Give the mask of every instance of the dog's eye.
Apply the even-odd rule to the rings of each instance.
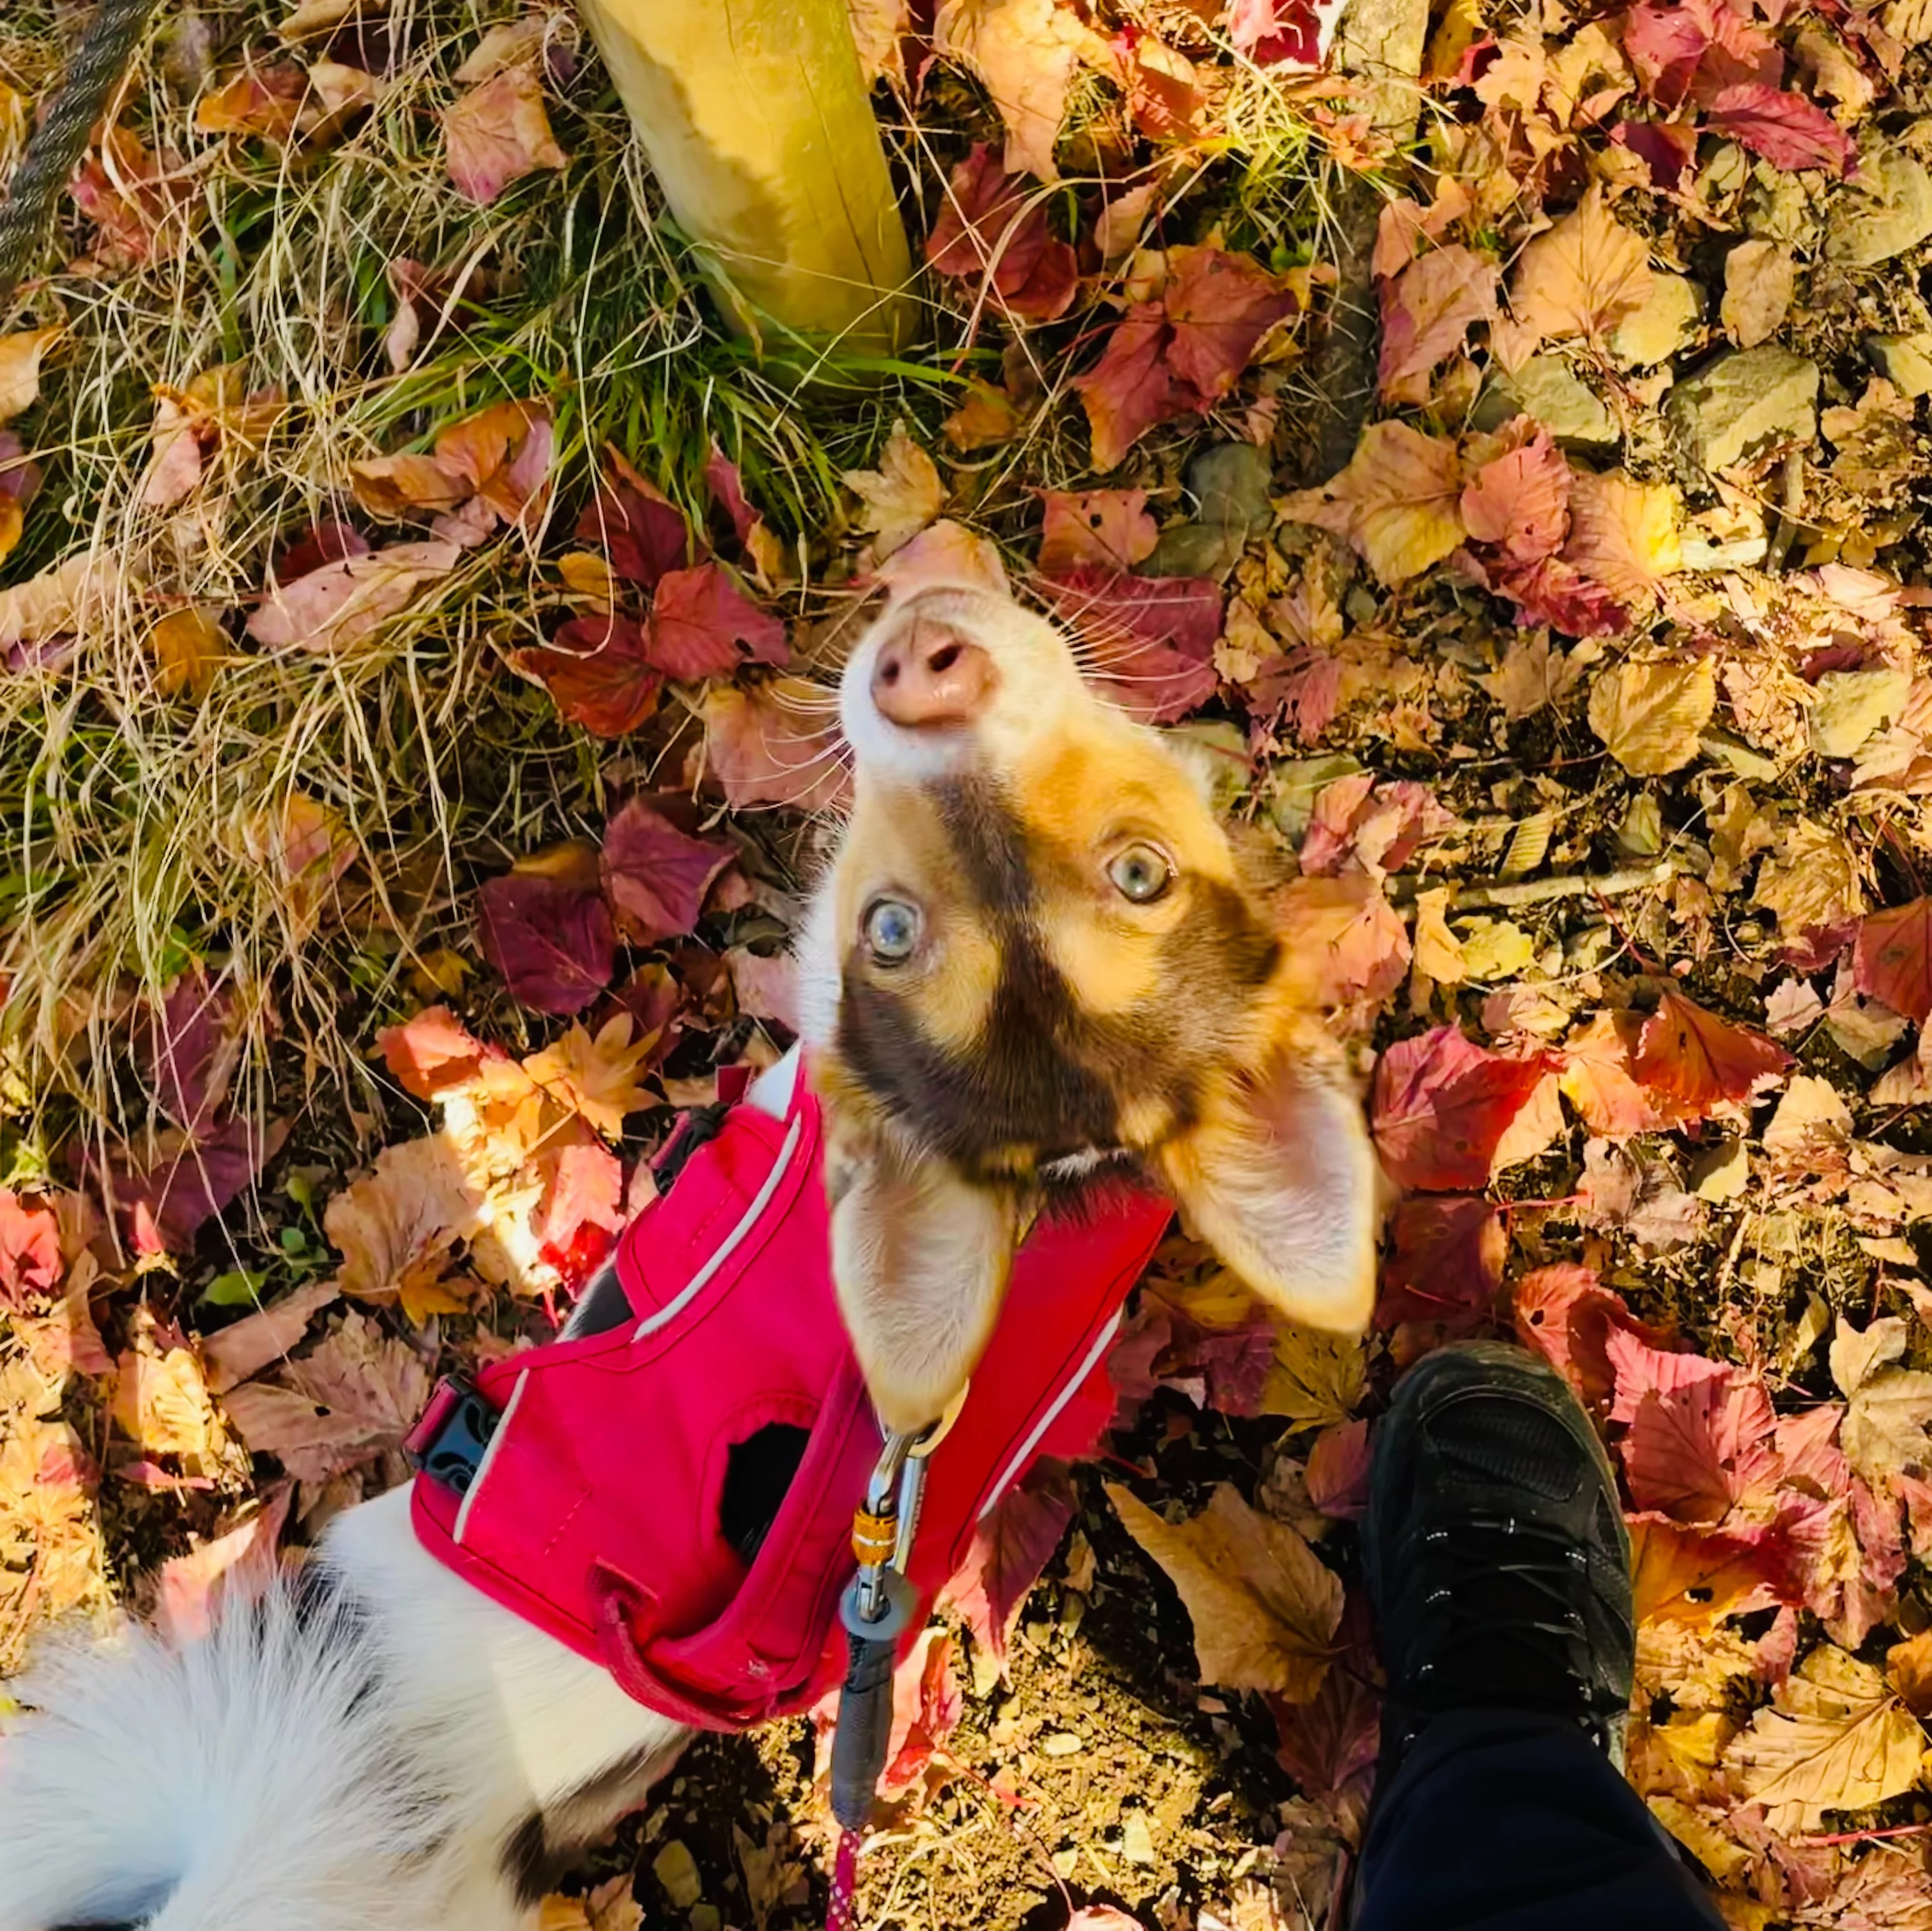
[[[1108,877],[1122,895],[1132,903],[1144,904],[1156,901],[1166,892],[1173,877],[1173,870],[1166,856],[1156,847],[1146,843],[1136,843],[1124,847],[1110,860],[1107,868]]]
[[[921,931],[921,916],[916,907],[903,900],[882,898],[874,901],[866,913],[862,927],[865,944],[873,958],[883,965],[902,964],[911,957],[917,946]]]

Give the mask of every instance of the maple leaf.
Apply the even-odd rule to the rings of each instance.
[[[30,409],[38,399],[40,364],[46,350],[60,338],[63,331],[55,326],[0,335],[0,424]]]
[[[315,1313],[339,1299],[340,1291],[335,1282],[324,1280],[300,1285],[275,1302],[200,1340],[200,1349],[210,1390],[218,1395],[287,1357],[304,1338]]]
[[[1519,1057],[1494,1054],[1472,1042],[1454,1026],[1444,1026],[1391,1045],[1377,1064],[1372,1107],[1373,1134],[1384,1168],[1399,1186],[1441,1191],[1481,1188],[1487,1184],[1498,1142],[1550,1066],[1542,1054]]]
[[[1694,1531],[1659,1514],[1640,1514],[1630,1516],[1634,1609],[1638,1623],[1672,1622],[1708,1632],[1730,1617],[1745,1615],[1777,1603],[1797,1600],[1790,1572],[1790,1551],[1780,1535],[1769,1525],[1756,1525],[1727,1532]]]
[[[1378,781],[1369,774],[1358,774],[1325,786],[1318,797],[1299,855],[1303,873],[1310,876],[1335,875],[1351,867],[1381,877],[1402,870],[1424,841],[1438,838],[1456,822],[1438,802],[1426,786],[1412,780]]]
[[[1760,1710],[1724,1753],[1724,1765],[1744,1795],[1767,1808],[1773,1830],[1816,1829],[1828,1812],[1864,1810],[1916,1786],[1925,1737],[1917,1720],[1889,1691],[1880,1673],[1833,1645],[1823,1645],[1806,1657],[1791,1677],[1773,1690],[1771,1707]]]
[[[1712,130],[1727,136],[1787,172],[1820,167],[1844,178],[1856,166],[1856,148],[1852,139],[1822,109],[1797,95],[1758,82],[1744,82],[1720,90],[1710,102],[1707,124]]]
[[[169,613],[156,622],[145,640],[145,648],[155,663],[155,686],[161,695],[171,697],[187,691],[199,699],[212,687],[216,673],[230,655],[230,641],[215,612],[200,606],[190,606]]]
[[[1454,442],[1426,436],[1402,423],[1382,421],[1365,430],[1346,468],[1325,486],[1289,494],[1279,507],[1289,520],[1312,523],[1342,537],[1367,560],[1384,584],[1396,586],[1448,556],[1464,538],[1459,502],[1463,481],[1460,460]]]
[[[1089,647],[1086,674],[1109,697],[1144,723],[1168,723],[1185,715],[1212,697],[1217,685],[1213,650],[1221,631],[1224,597],[1219,585],[1208,578],[1154,578],[1084,565],[1064,571],[1041,586],[1064,620],[1080,633]]]
[[[1771,1443],[1774,1417],[1762,1382],[1725,1364],[1655,1349],[1629,1332],[1610,1333],[1604,1345],[1615,1375],[1615,1397],[1610,1419],[1627,1429],[1619,1447],[1632,1498],[1640,1509],[1660,1510],[1688,1524],[1716,1524],[1744,1498],[1774,1484],[1778,1462]]]
[[[827,691],[801,679],[784,676],[747,690],[718,682],[707,686],[704,700],[705,770],[730,804],[738,808],[772,804],[807,811],[837,810],[848,796],[849,779],[841,754],[834,706]]]
[[[1078,261],[1071,244],[1052,235],[1047,199],[1030,191],[1022,178],[1005,172],[988,145],[981,143],[953,169],[924,251],[928,263],[942,274],[983,281],[1011,314],[1031,319],[1053,320],[1071,306],[1078,285]]]
[[[1556,1263],[1531,1270],[1516,1283],[1514,1296],[1514,1321],[1519,1339],[1539,1353],[1564,1378],[1582,1402],[1600,1413],[1606,1410],[1617,1378],[1607,1346],[1612,1336],[1623,1333],[1654,1347],[1659,1337],[1631,1315],[1622,1296],[1602,1285],[1595,1270],[1571,1263]]]
[[[0,1305],[16,1313],[25,1313],[31,1298],[51,1294],[58,1286],[64,1270],[57,1217],[47,1206],[26,1203],[12,1189],[0,1188]]]
[[[1007,132],[1004,165],[1010,172],[1033,174],[1047,181],[1058,178],[1053,151],[1075,68],[1083,61],[1104,68],[1112,65],[1106,42],[1054,0],[940,0],[932,31],[934,52],[966,67],[984,86]]]
[[[1619,764],[1634,775],[1654,777],[1679,769],[1697,756],[1700,738],[1715,706],[1715,667],[1706,657],[1688,663],[1625,661],[1600,673],[1592,687],[1588,714],[1590,726]]]
[[[629,942],[644,946],[694,931],[709,887],[736,853],[727,838],[689,837],[648,801],[639,797],[626,804],[608,825],[601,861],[604,892]]]
[[[1220,1483],[1200,1514],[1171,1525],[1122,1486],[1106,1484],[1106,1492],[1127,1531],[1172,1580],[1192,1621],[1198,1671],[1204,1683],[1274,1692],[1288,1702],[1307,1702],[1318,1693],[1330,1659],[1343,1606],[1341,1582],[1292,1528],[1253,1511],[1231,1485]]]
[[[446,1007],[439,1005],[428,1007],[402,1024],[379,1030],[376,1043],[391,1074],[415,1097],[425,1101],[436,1098],[446,1087],[470,1081],[494,1050],[475,1039]]]
[[[1546,630],[1513,636],[1506,645],[1503,661],[1496,673],[1474,679],[1503,708],[1505,717],[1513,721],[1533,715],[1566,697],[1582,673],[1582,665],[1574,658],[1552,649]]]
[[[910,1792],[916,1800],[930,1795],[956,1767],[944,1746],[963,1714],[964,1699],[953,1674],[955,1645],[950,1633],[934,1627],[922,1632],[895,1672],[892,1689],[892,1717],[879,1786],[880,1796],[888,1802],[903,1802]]]
[[[1569,530],[1571,471],[1546,430],[1538,425],[1525,445],[1485,463],[1463,489],[1459,502],[1462,520],[1471,541],[1496,546],[1510,564],[1526,566],[1550,556],[1562,547]]]
[[[1916,1023],[1923,1024],[1932,1012],[1932,896],[1867,915],[1860,923],[1853,954],[1853,982],[1858,992],[1877,999]]]
[[[1669,1127],[1679,1118],[1678,1110],[1668,1100],[1647,1090],[1636,1076],[1634,1060],[1642,1027],[1642,1016],[1626,1010],[1599,1012],[1564,1042],[1561,1088],[1593,1134],[1617,1140]]]
[[[1615,470],[1600,474],[1574,472],[1570,494],[1570,529],[1562,559],[1598,586],[1628,613],[1641,616],[1654,607],[1659,585],[1682,566],[1676,495],[1667,484],[1639,484]]]
[[[338,1280],[343,1292],[377,1301],[394,1297],[406,1281],[418,1282],[443,1271],[442,1261],[458,1240],[466,1239],[482,1225],[484,1187],[472,1177],[449,1138],[438,1134],[382,1148],[376,1155],[371,1172],[332,1197],[324,1213],[324,1233],[344,1257]]]
[[[606,1260],[624,1223],[622,1168],[615,1154],[592,1140],[552,1147],[538,1162],[545,1177],[544,1190],[535,1214],[535,1228],[539,1255],[566,1288],[574,1292],[584,1287]]]
[[[397,1448],[426,1405],[432,1387],[428,1369],[405,1342],[382,1335],[374,1323],[353,1310],[308,1355],[284,1367],[274,1382],[250,1381],[230,1390],[223,1399],[228,1417],[251,1453],[274,1454],[297,1480],[320,1483]]]
[[[370,635],[390,617],[410,606],[422,588],[447,576],[461,559],[459,547],[446,541],[428,541],[401,544],[328,562],[292,580],[272,582],[245,628],[253,640],[268,648],[295,647],[318,652],[336,652]]]
[[[1128,571],[1151,553],[1158,540],[1157,526],[1145,510],[1146,492],[1140,490],[1106,490],[1082,493],[1040,491],[1044,513],[1042,531],[1036,566],[1045,574],[1056,575],[1086,566],[1116,573]]]
[[[580,1117],[614,1144],[622,1139],[625,1118],[652,1103],[640,1081],[658,1039],[655,1031],[645,1030],[633,1036],[637,1022],[632,1012],[624,1010],[607,1021],[593,1037],[581,1024],[573,1024],[560,1039],[524,1060],[521,1070],[552,1103]]]
[[[615,613],[573,619],[561,627],[550,645],[514,651],[510,656],[513,668],[544,685],[564,716],[602,737],[619,738],[638,728],[656,709],[664,677],[651,661],[642,625],[632,616]]]
[[[1430,1324],[1449,1330],[1466,1330],[1480,1324],[1490,1314],[1500,1282],[1508,1242],[1499,1215],[1480,1197],[1452,1196],[1446,1198],[1404,1200],[1391,1216],[1390,1252],[1384,1265],[1373,1319],[1377,1327],[1388,1330],[1404,1322]]]
[[[574,533],[578,541],[605,552],[614,573],[646,590],[653,589],[668,571],[689,566],[693,559],[692,532],[683,514],[614,450],[608,452],[607,467],[594,499],[580,517]]]
[[[1721,1102],[1750,1099],[1780,1078],[1792,1063],[1789,1054],[1760,1033],[1726,1022],[1671,989],[1664,991],[1657,1011],[1643,1024],[1632,1069],[1640,1083],[1659,1092],[1700,1116]]]
[[[1382,396],[1418,401],[1426,398],[1428,376],[1442,361],[1461,347],[1471,326],[1491,322],[1496,313],[1498,277],[1495,265],[1460,244],[1438,247],[1408,265],[1382,289],[1382,331],[1377,379]]]
[[[910,439],[903,421],[896,421],[876,469],[844,472],[842,480],[860,499],[866,509],[858,527],[874,535],[874,557],[885,558],[902,547],[938,516],[945,499],[945,486],[931,457]]]
[[[610,913],[602,898],[545,877],[512,873],[486,881],[478,892],[478,931],[482,950],[518,999],[541,1011],[567,1016],[582,1010],[608,985],[615,968],[615,933]]]
[[[157,1579],[153,1618],[157,1631],[171,1645],[184,1645],[205,1635],[223,1605],[257,1599],[274,1583],[279,1567],[277,1547],[295,1492],[286,1483],[272,1491],[262,1505],[242,1525],[164,1563]]]
[[[1649,294],[1652,277],[1645,238],[1616,221],[1600,187],[1592,187],[1579,207],[1526,245],[1511,277],[1509,300],[1514,320],[1495,325],[1491,343],[1499,361],[1509,370],[1519,370],[1543,341],[1580,337],[1599,345],[1619,322],[1642,305]]]
[[[535,171],[566,167],[568,157],[556,142],[548,121],[541,82],[533,65],[518,65],[494,74],[460,97],[442,115],[447,172],[460,196],[476,205],[487,205],[513,182]]]
[[[657,585],[644,640],[644,654],[653,667],[682,682],[731,674],[748,661],[783,667],[790,656],[782,621],[753,604],[721,565],[711,561],[692,569],[668,571]]]
[[[110,1414],[118,1426],[148,1455],[178,1457],[190,1475],[212,1473],[226,1445],[226,1437],[206,1385],[200,1364],[188,1347],[170,1344],[157,1322],[144,1309],[135,1322],[134,1345],[121,1354],[116,1366]]]
[[[1008,1491],[976,1525],[967,1555],[940,1592],[940,1604],[961,1615],[980,1651],[998,1663],[1002,1681],[1007,1680],[1008,1643],[1025,1602],[1076,1513],[1076,1499],[1065,1466],[1051,1459],[1036,1462],[1022,1483]]]

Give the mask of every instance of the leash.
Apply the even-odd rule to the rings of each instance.
[[[826,1931],[853,1931],[859,1854],[884,1770],[893,1717],[892,1681],[897,1648],[916,1608],[917,1595],[904,1574],[916,1531],[929,1456],[948,1432],[965,1401],[963,1388],[940,1420],[917,1435],[888,1434],[852,1525],[852,1550],[859,1568],[841,1601],[841,1618],[848,1637],[848,1660],[834,1729],[831,1764],[831,1810],[840,1828],[827,1913]]]
[[[10,301],[42,237],[58,196],[86,150],[89,135],[123,72],[156,4],[156,0],[100,0],[44,118],[32,135],[0,205],[0,309]]]

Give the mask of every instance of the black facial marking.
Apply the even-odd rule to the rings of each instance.
[[[542,1814],[532,1811],[513,1831],[499,1858],[500,1868],[516,1895],[518,1903],[526,1909],[538,1904],[568,1870],[569,1861],[547,1846]]]
[[[580,1861],[584,1851],[604,1837],[620,1818],[642,1802],[648,1789],[677,1752],[641,1750],[618,1758],[551,1804],[548,1813],[533,1812],[524,1818],[507,1840],[499,1858],[499,1867],[524,1906],[533,1906],[558,1886]]]
[[[968,889],[979,909],[996,917],[1019,916],[1030,909],[1034,900],[1034,881],[1026,836],[1019,822],[1000,799],[997,787],[989,780],[970,776],[944,781],[934,788],[938,815]]]

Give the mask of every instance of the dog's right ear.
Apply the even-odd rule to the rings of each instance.
[[[825,1174],[830,1207],[832,1263],[840,1311],[878,1415],[889,1431],[914,1433],[938,1419],[969,1378],[989,1338],[1007,1285],[1018,1237],[1018,1202],[1007,1189],[970,1186],[936,1156],[908,1155],[892,1137],[842,1131],[829,1123]]]

